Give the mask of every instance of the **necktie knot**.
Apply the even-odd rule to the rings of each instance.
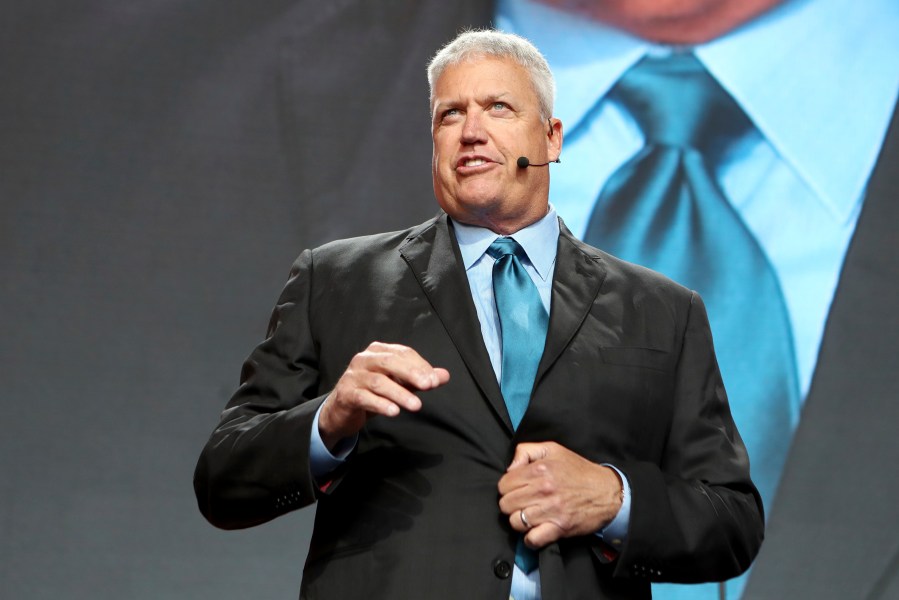
[[[507,237],[502,237],[496,239],[488,248],[486,252],[493,258],[497,260],[505,256],[512,255],[517,256],[521,261],[524,257],[524,250],[514,239]]]
[[[674,53],[665,57],[646,57],[626,72],[613,89],[611,95],[626,107],[638,123],[648,143],[697,148],[709,154],[741,135],[753,125],[732,98],[711,76],[691,53]]]

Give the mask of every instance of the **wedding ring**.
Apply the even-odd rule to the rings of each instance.
[[[532,527],[530,523],[529,523],[525,515],[524,509],[523,508],[520,512],[519,516],[522,523],[528,530]]]

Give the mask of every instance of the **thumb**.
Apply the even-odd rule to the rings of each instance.
[[[507,472],[547,457],[547,449],[543,443],[520,443],[516,447],[512,462],[508,465]]]

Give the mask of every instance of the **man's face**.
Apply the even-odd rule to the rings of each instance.
[[[498,233],[509,234],[542,218],[547,212],[549,182],[548,167],[518,168],[517,159],[524,155],[534,164],[556,159],[561,151],[562,137],[561,123],[556,119],[545,120],[541,118],[538,99],[526,70],[513,60],[487,57],[474,59],[446,68],[434,85],[432,111],[433,156],[432,169],[435,194],[441,208],[458,222],[490,228]]]

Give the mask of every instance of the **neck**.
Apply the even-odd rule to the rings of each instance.
[[[543,219],[549,212],[548,203],[542,210],[530,212],[522,215],[498,217],[492,214],[469,215],[453,216],[456,221],[472,226],[488,229],[497,234],[503,236],[509,236]]]

